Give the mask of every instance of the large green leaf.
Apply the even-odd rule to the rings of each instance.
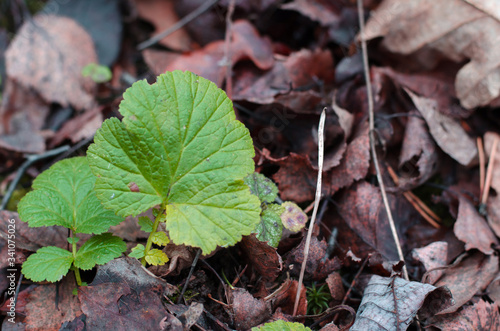
[[[260,331],[258,330],[265,331],[310,331],[311,329],[307,327],[300,323],[288,322],[281,320],[276,320],[276,321],[269,323],[267,323],[262,326],[257,328],[257,327],[252,328],[252,331]]]
[[[88,270],[93,268],[96,264],[103,265],[115,258],[119,257],[122,253],[126,251],[126,243],[121,238],[114,236],[110,233],[103,234],[94,236],[85,242],[77,252],[74,265],[83,270]]]
[[[95,143],[88,149],[88,158],[93,172],[98,178],[96,184],[97,195],[106,207],[115,210],[120,216],[136,215],[156,205],[166,206],[167,216],[166,228],[173,243],[201,247],[204,253],[212,252],[217,246],[231,245],[240,240],[242,235],[250,234],[259,220],[260,202],[243,182],[243,178],[254,171],[254,148],[248,131],[235,117],[231,101],[214,83],[188,72],[173,71],[159,76],[155,84],[150,85],[145,81],[138,81],[124,93],[124,99],[120,105],[123,122],[115,118],[106,121],[95,137]]]
[[[55,282],[60,280],[69,270],[73,261],[73,256],[69,251],[56,247],[51,246],[49,247],[41,247],[36,253],[29,256],[22,266],[22,272],[27,278],[37,282],[46,280],[50,282]]]
[[[124,218],[115,215],[112,211],[105,209],[97,198],[93,189],[96,179],[90,170],[87,159],[83,157],[76,157],[58,162],[37,177],[32,184],[34,190],[30,192],[19,202],[18,209],[20,218],[32,227],[59,225],[73,230],[78,233],[94,233],[98,234],[107,231],[110,226],[119,224]]]

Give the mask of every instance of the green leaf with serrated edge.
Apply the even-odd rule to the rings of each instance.
[[[114,236],[110,233],[106,233],[94,236],[85,242],[77,252],[74,264],[77,267],[83,270],[88,270],[93,268],[97,264],[102,265],[110,261],[115,258],[119,257],[122,253],[126,251],[126,243],[121,238]]]
[[[151,232],[153,229],[153,222],[146,216],[142,216],[138,218],[138,223],[140,226],[142,231],[149,232]]]
[[[28,278],[35,282],[44,281],[55,282],[60,280],[68,273],[73,261],[73,256],[71,252],[57,247],[50,246],[40,248],[36,253],[29,256],[22,266],[22,272],[26,278]]]
[[[77,237],[71,238],[73,237],[68,237],[67,239],[68,243],[72,245],[74,242],[75,244],[81,239]]]
[[[271,247],[277,247],[281,239],[283,226],[281,222],[280,214],[285,210],[278,204],[269,204],[262,210],[261,217],[261,222],[257,226],[254,231],[257,235],[257,238],[261,241],[267,242]]]
[[[283,226],[292,232],[297,232],[304,228],[308,220],[308,217],[298,205],[289,201],[287,201],[282,204],[284,211],[281,215],[281,219]]]
[[[145,259],[148,264],[155,265],[162,265],[169,261],[169,259],[167,255],[162,251],[158,249],[151,249],[147,254],[145,258]]]
[[[76,157],[58,162],[38,176],[33,183],[33,191],[28,193],[19,203],[18,209],[21,220],[26,221],[30,227],[36,227],[58,225],[71,229],[77,233],[99,234],[108,230],[110,226],[119,224],[124,218],[115,215],[113,211],[105,209],[97,198],[93,189],[96,179],[90,170],[87,159],[83,157]]]
[[[152,242],[157,245],[162,246],[163,246],[167,245],[170,241],[170,240],[166,234],[165,232],[156,232],[151,235],[152,237]]]
[[[300,323],[292,322],[287,322],[282,320],[278,320],[273,322],[264,324],[263,326],[256,328],[258,327],[254,327],[250,330],[255,331],[311,331],[311,329],[307,327]]]
[[[124,99],[120,105],[123,122],[115,118],[105,121],[94,137],[95,143],[89,147],[88,158],[93,172],[98,178],[96,184],[97,195],[106,207],[114,210],[120,215],[136,215],[156,205],[166,205],[166,228],[173,243],[200,247],[205,255],[219,246],[234,245],[244,235],[250,234],[259,221],[260,203],[243,182],[243,178],[254,170],[254,150],[249,132],[235,117],[231,101],[214,83],[188,72],[175,71],[160,75],[155,84],[149,85],[145,80],[134,83],[124,94]]]
[[[278,189],[275,183],[271,180],[260,173],[255,172],[244,178],[245,184],[249,186],[251,191],[254,195],[258,196],[261,202],[266,202],[270,203],[274,202],[276,198],[278,193]]]
[[[133,248],[128,256],[131,257],[139,259],[141,259],[143,256],[144,258],[145,246],[141,244],[136,244],[138,245]]]

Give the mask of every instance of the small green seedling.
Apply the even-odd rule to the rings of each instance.
[[[276,321],[264,324],[264,325],[257,328],[257,327],[252,328],[252,331],[311,331],[311,329],[307,327],[300,323],[283,321],[284,320],[276,320]]]
[[[83,77],[89,77],[95,82],[99,84],[100,83],[104,83],[110,81],[112,77],[112,73],[109,67],[101,65],[95,63],[91,63],[87,65],[82,69],[81,73]]]
[[[320,314],[329,308],[329,302],[332,298],[328,288],[326,284],[321,285],[320,287],[316,287],[314,282],[311,287],[307,287],[307,300],[308,304],[307,309],[307,313],[310,315],[316,315]]]
[[[74,272],[78,286],[82,284],[79,269],[86,270],[92,269],[96,264],[104,264],[121,255],[126,249],[126,244],[119,238],[104,232],[108,231],[109,227],[120,223],[123,219],[103,207],[94,192],[95,176],[91,173],[86,157],[76,157],[58,162],[37,177],[32,184],[34,190],[30,192],[19,202],[18,209],[20,218],[31,227],[51,226],[56,225],[66,227],[71,231],[68,241],[71,246],[71,251],[52,246],[41,248],[23,263],[22,272],[26,277],[34,281],[43,281],[56,282],[68,273],[70,267]],[[87,234],[95,234],[77,250],[78,233]]]
[[[144,80],[135,83],[124,94],[119,110],[123,117],[122,122],[116,118],[106,120],[95,136],[95,143],[90,146],[87,155],[92,171],[97,178],[95,189],[97,196],[106,208],[112,209],[120,216],[137,215],[154,207],[154,221],[142,217],[141,224],[150,233],[145,247],[137,246],[131,255],[140,258],[143,264],[161,265],[169,259],[160,249],[152,249],[153,242],[163,246],[168,239],[157,227],[163,221],[169,238],[174,244],[183,244],[200,248],[204,254],[210,253],[218,246],[229,246],[234,244],[253,231],[260,218],[260,200],[252,194],[242,179],[254,171],[254,148],[249,132],[242,123],[236,120],[232,104],[224,92],[213,83],[190,72],[173,71],[160,75],[152,86]]]

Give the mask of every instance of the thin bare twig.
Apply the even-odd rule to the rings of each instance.
[[[200,256],[201,256],[202,250],[200,249],[199,248],[194,259],[191,266],[188,276],[181,292],[178,298],[176,303],[179,304],[184,297],[185,292],[189,284],[190,279],[194,271],[196,265]]]
[[[228,98],[232,99],[232,69],[231,52],[232,32],[232,16],[234,11],[235,5],[235,0],[229,0],[228,10],[226,16],[226,21],[225,42],[224,57],[222,63],[226,68],[226,83],[225,88]]]
[[[26,161],[19,168],[15,177],[10,184],[0,206],[0,210],[4,210],[8,203],[17,185],[27,169],[34,163],[45,158],[48,158],[59,154],[69,149],[69,146],[66,145],[46,152],[41,154],[28,155]]]
[[[499,138],[498,136],[495,136],[490,154],[488,165],[485,182],[481,202],[482,204],[486,204],[489,194],[489,190],[490,190],[493,172],[494,165]]]
[[[477,144],[479,159],[479,167],[480,177],[479,181],[480,181],[479,185],[480,189],[480,197],[484,196],[483,195],[485,179],[485,156],[484,151],[483,142],[481,137],[477,137]]]
[[[368,103],[369,119],[369,133],[370,147],[374,165],[376,170],[377,178],[381,192],[382,198],[386,211],[392,235],[396,245],[398,256],[401,261],[404,261],[404,257],[391,211],[388,200],[378,160],[378,157],[376,151],[375,142],[374,111],[374,107],[371,83],[370,79],[366,40],[364,38],[364,13],[362,0],[357,0],[358,14],[358,18],[360,27],[361,43],[364,73],[366,83]],[[403,276],[406,280],[409,280],[406,264],[402,268]]]
[[[145,41],[141,43],[137,46],[137,50],[141,51],[157,43],[164,38],[169,35],[181,28],[195,19],[209,9],[218,2],[221,0],[212,0],[203,3],[202,5],[195,10],[184,17],[170,27],[156,35]]]
[[[295,300],[293,312],[293,316],[295,316],[297,312],[302,284],[306,266],[312,234],[321,197],[322,189],[321,191],[322,177],[323,166],[324,150],[324,129],[326,114],[326,108],[324,108],[321,114],[318,130],[318,174],[317,183],[313,213],[312,215],[304,248],[304,259],[302,264],[298,283],[297,292]]]

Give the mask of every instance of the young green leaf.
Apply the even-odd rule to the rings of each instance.
[[[261,217],[261,222],[257,226],[254,231],[257,235],[257,238],[261,241],[265,241],[269,245],[273,247],[277,247],[280,241],[282,235],[282,231],[283,225],[282,225],[280,216],[284,209],[284,208],[277,204],[269,204],[262,210]]]
[[[88,270],[93,268],[96,264],[103,265],[115,258],[119,257],[126,249],[126,244],[121,238],[114,236],[110,233],[105,233],[103,234],[94,236],[91,238],[77,251],[76,258],[74,262],[75,266],[83,270]]]
[[[152,235],[152,242],[157,245],[162,246],[163,246],[167,245],[170,241],[170,239],[168,237],[165,232],[159,231],[161,232],[154,232]]]
[[[158,249],[151,249],[147,254],[145,258],[147,262],[148,263],[152,265],[162,265],[169,261],[169,260],[166,254],[162,251]]]
[[[123,122],[115,118],[105,121],[95,137],[95,143],[88,149],[88,158],[93,172],[98,178],[96,184],[97,195],[106,207],[115,210],[120,216],[136,215],[156,205],[166,207],[166,228],[173,243],[200,247],[206,255],[219,245],[223,246],[235,244],[244,235],[250,234],[259,221],[260,203],[244,183],[242,179],[254,170],[254,148],[248,131],[235,117],[231,101],[214,83],[188,72],[174,71],[160,75],[155,84],[149,85],[145,80],[137,82],[124,93],[124,99],[120,105]]]
[[[148,232],[152,232],[153,230],[153,222],[146,216],[142,216],[138,218],[138,223],[140,226],[142,231]]]
[[[137,244],[131,251],[129,255],[128,256],[135,258],[140,259],[143,257],[144,257],[145,250],[145,246],[141,244]]]
[[[255,172],[244,178],[245,184],[249,186],[251,191],[254,195],[258,196],[261,202],[266,202],[270,203],[274,202],[276,198],[278,193],[278,189],[275,183],[270,179],[259,173]]]
[[[20,218],[28,223],[29,227],[34,227],[58,225],[71,229],[78,233],[97,234],[107,231],[110,226],[119,224],[124,218],[115,215],[112,211],[105,209],[97,198],[93,189],[96,178],[91,172],[86,157],[76,157],[58,162],[38,176],[33,183],[34,190],[30,192],[19,202],[18,209]]]
[[[288,322],[281,320],[276,320],[276,321],[269,323],[267,323],[262,326],[257,328],[257,327],[252,328],[252,331],[306,331],[311,331],[311,329],[307,327],[306,327],[302,324],[294,322]]]
[[[33,281],[45,281],[54,282],[58,281],[67,274],[73,261],[73,255],[69,251],[56,247],[41,247],[36,253],[29,256],[22,266],[22,272],[25,276]]]

